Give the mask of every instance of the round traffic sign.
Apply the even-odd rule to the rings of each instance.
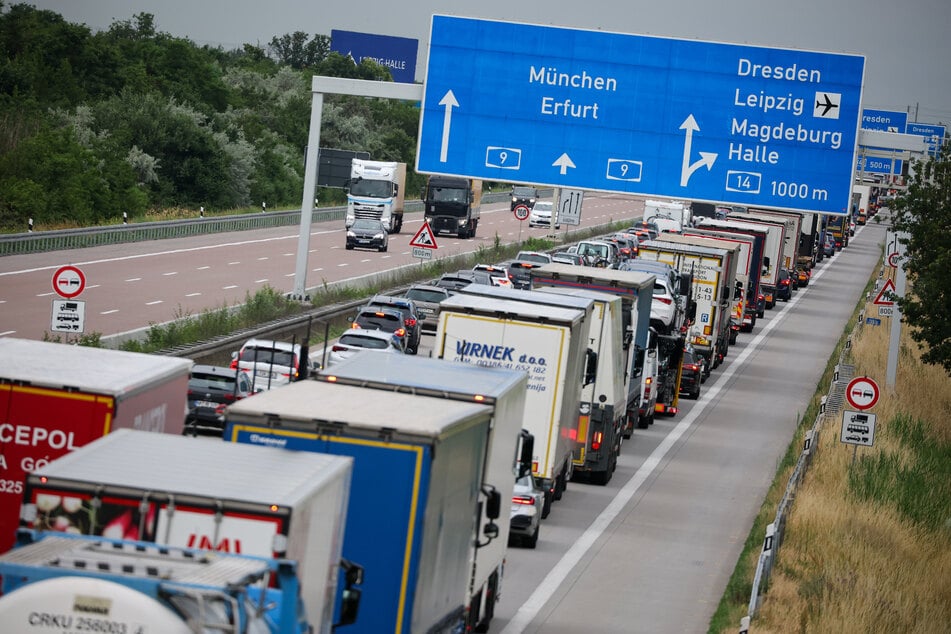
[[[846,390],[846,398],[849,404],[856,409],[861,410],[866,410],[871,408],[877,403],[880,394],[878,385],[873,379],[866,377],[858,377],[851,380],[848,384]]]
[[[515,207],[513,211],[515,216],[519,221],[523,221],[528,219],[531,210],[528,206],[520,204]]]
[[[898,267],[899,252],[892,252],[887,257],[887,262],[888,266],[894,268]]]
[[[74,298],[83,292],[86,282],[85,277],[81,270],[74,266],[70,265],[60,267],[53,275],[52,280],[53,290],[62,297],[66,299]]]

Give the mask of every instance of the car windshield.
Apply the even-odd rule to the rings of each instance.
[[[393,185],[390,181],[369,179],[356,178],[351,181],[350,188],[350,193],[355,196],[363,196],[377,198],[388,198],[392,196]]]
[[[597,245],[586,243],[579,246],[578,253],[582,255],[595,255],[595,256],[607,258],[609,254],[609,250],[607,245]]]
[[[369,219],[358,219],[353,222],[352,228],[367,231],[382,231],[383,229],[382,223]]]
[[[454,202],[463,203],[467,202],[466,190],[457,188],[437,188],[432,189],[432,199],[437,202]]]
[[[537,202],[534,207],[534,210],[538,212],[551,212],[553,206],[551,202]]]
[[[447,297],[447,293],[443,291],[418,288],[414,288],[406,291],[406,297],[418,301],[438,303],[439,302]]]
[[[520,197],[534,197],[536,192],[535,192],[534,188],[524,187],[513,187],[513,195]]]

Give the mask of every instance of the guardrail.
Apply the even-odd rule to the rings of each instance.
[[[799,486],[819,446],[818,439],[823,423],[836,421],[844,404],[846,387],[854,374],[854,366],[846,363],[851,355],[851,344],[853,335],[861,328],[864,322],[864,310],[859,315],[856,326],[848,337],[839,358],[839,362],[835,367],[829,391],[827,395],[821,397],[819,411],[812,426],[805,434],[802,450],[779,503],[773,522],[768,525],[754,576],[747,614],[741,620],[739,634],[748,634],[751,621],[755,616],[768,589],[769,580],[779,547],[783,540],[787,518]]]
[[[115,244],[178,238],[207,234],[262,229],[285,226],[299,226],[301,210],[253,213],[224,216],[137,223],[96,227],[7,234],[0,234],[0,256],[15,255],[93,247]],[[344,220],[346,206],[314,209],[312,222],[318,223]],[[482,200],[486,203],[500,202],[509,198],[509,192],[484,193]],[[423,211],[423,201],[415,200],[405,202],[405,213],[419,213]]]

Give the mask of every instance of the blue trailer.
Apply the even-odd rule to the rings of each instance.
[[[347,632],[462,632],[465,624],[468,591],[476,540],[493,531],[481,525],[479,504],[493,409],[485,405],[420,397],[353,386],[301,381],[237,402],[226,409],[225,441],[354,457],[354,465],[343,546],[343,558],[365,565],[359,616]],[[498,495],[490,503],[499,509]]]

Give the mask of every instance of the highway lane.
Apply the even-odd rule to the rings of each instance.
[[[573,483],[542,525],[536,550],[509,548],[501,596],[491,631],[506,634],[541,632],[548,634],[705,632],[776,470],[829,358],[875,265],[880,262],[884,228],[870,224],[859,231],[848,248],[818,266],[808,287],[795,292],[790,303],[781,302],[757,323],[754,333],[742,333],[726,360],[709,378],[698,401],[680,400],[681,413],[672,418],[657,418],[651,429],[639,430],[624,444],[617,471],[607,487]],[[426,337],[422,354],[431,351],[433,337]]]
[[[86,289],[77,299],[86,302],[85,333],[98,332],[106,336],[127,332],[210,309],[243,303],[246,297],[267,285],[285,294],[293,291],[298,237],[296,227],[279,228],[221,234],[0,258],[0,335],[42,340],[44,333],[50,331],[52,300],[59,298],[52,290],[51,276],[58,267],[69,263],[82,269],[87,281]],[[409,214],[401,234],[391,236],[388,253],[345,249],[342,223],[312,225],[307,271],[307,285],[309,289],[332,281],[355,280],[372,273],[417,263],[408,244],[422,222],[422,214]],[[506,202],[484,206],[476,237],[467,241],[446,235],[437,236],[437,258],[492,248],[497,236],[503,244],[546,235],[546,229],[531,228],[515,219]],[[604,224],[614,220],[641,218],[644,200],[627,196],[587,196],[582,209],[582,227]]]

